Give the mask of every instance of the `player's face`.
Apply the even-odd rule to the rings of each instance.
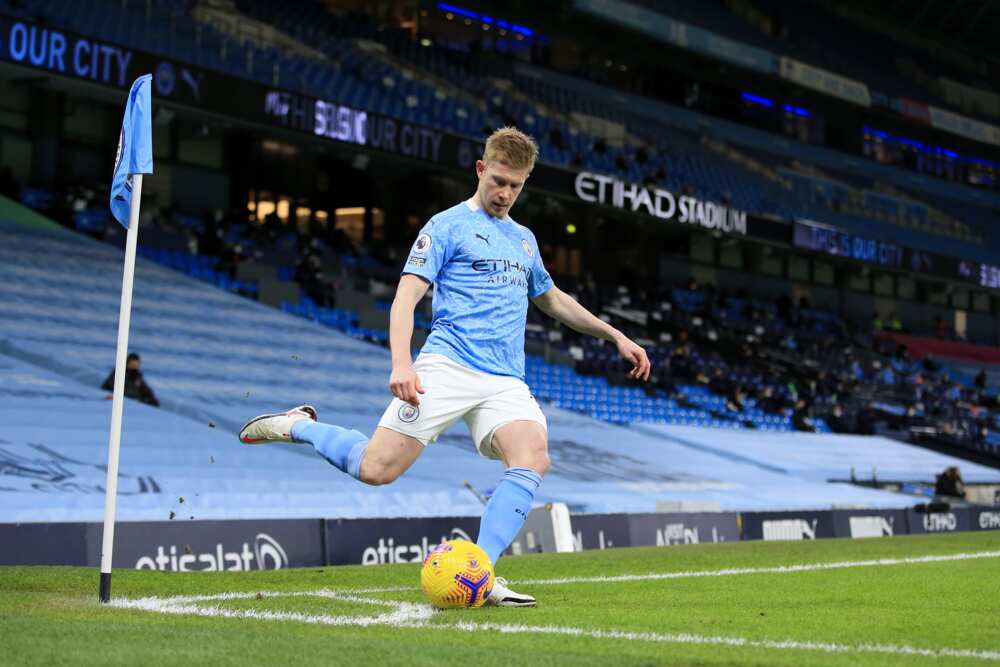
[[[487,163],[478,159],[476,166],[479,182],[477,193],[480,205],[491,215],[498,218],[504,218],[512,207],[521,191],[530,173],[527,169],[517,170],[500,163],[494,162]]]

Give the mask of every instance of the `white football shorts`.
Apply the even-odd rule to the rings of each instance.
[[[499,459],[492,445],[493,436],[496,430],[509,423],[522,420],[538,422],[547,431],[547,421],[525,383],[517,377],[494,375],[468,368],[443,355],[437,354],[421,354],[413,364],[425,392],[419,395],[420,404],[416,407],[397,398],[393,399],[382,416],[379,425],[419,440],[424,445],[434,441],[460,418],[464,419],[480,454],[488,458]]]

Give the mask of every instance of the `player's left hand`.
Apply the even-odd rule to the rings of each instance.
[[[617,343],[618,350],[622,358],[634,365],[628,375],[630,378],[648,381],[651,370],[651,364],[644,349],[626,337],[622,337]]]

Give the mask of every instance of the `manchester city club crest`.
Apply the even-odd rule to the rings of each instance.
[[[530,243],[526,239],[522,239],[522,247],[529,257],[533,257],[533,250]]]
[[[399,408],[398,416],[401,421],[405,423],[411,423],[417,420],[419,416],[419,407],[407,403]]]

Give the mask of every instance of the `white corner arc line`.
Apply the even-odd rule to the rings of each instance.
[[[397,627],[411,625],[422,625],[433,615],[433,608],[426,604],[412,603],[362,598],[322,589],[316,591],[294,592],[228,593],[200,596],[180,596],[168,598],[148,597],[133,599],[117,599],[110,602],[113,607],[169,614],[228,618],[287,621],[338,626],[357,626],[388,625]],[[236,600],[255,599],[258,595],[262,598],[301,597],[319,597],[384,607],[392,607],[393,611],[381,614],[364,616],[311,614],[292,612],[249,609],[232,609],[214,605],[200,605],[199,602],[212,602]]]
[[[312,591],[266,592],[228,592],[216,594],[210,594],[183,596],[175,596],[163,598],[153,596],[149,597],[130,599],[123,599],[122,604],[128,603],[134,606],[149,600],[150,604],[181,605],[204,602],[239,600],[253,599],[258,597],[265,598],[290,597],[319,597],[384,607],[397,607],[400,603],[396,601],[356,597],[356,593],[371,592],[400,592],[413,590],[409,588],[391,589],[346,590],[336,591],[324,588]]]
[[[669,572],[663,573],[635,574],[547,579],[518,581],[520,585],[561,585],[583,583],[613,583],[639,581],[760,574],[778,574],[866,567],[930,563],[989,558],[1000,558],[1000,550],[942,555],[936,555],[891,559],[880,559],[857,561],[847,561],[754,568],[730,568],[718,570]]]

